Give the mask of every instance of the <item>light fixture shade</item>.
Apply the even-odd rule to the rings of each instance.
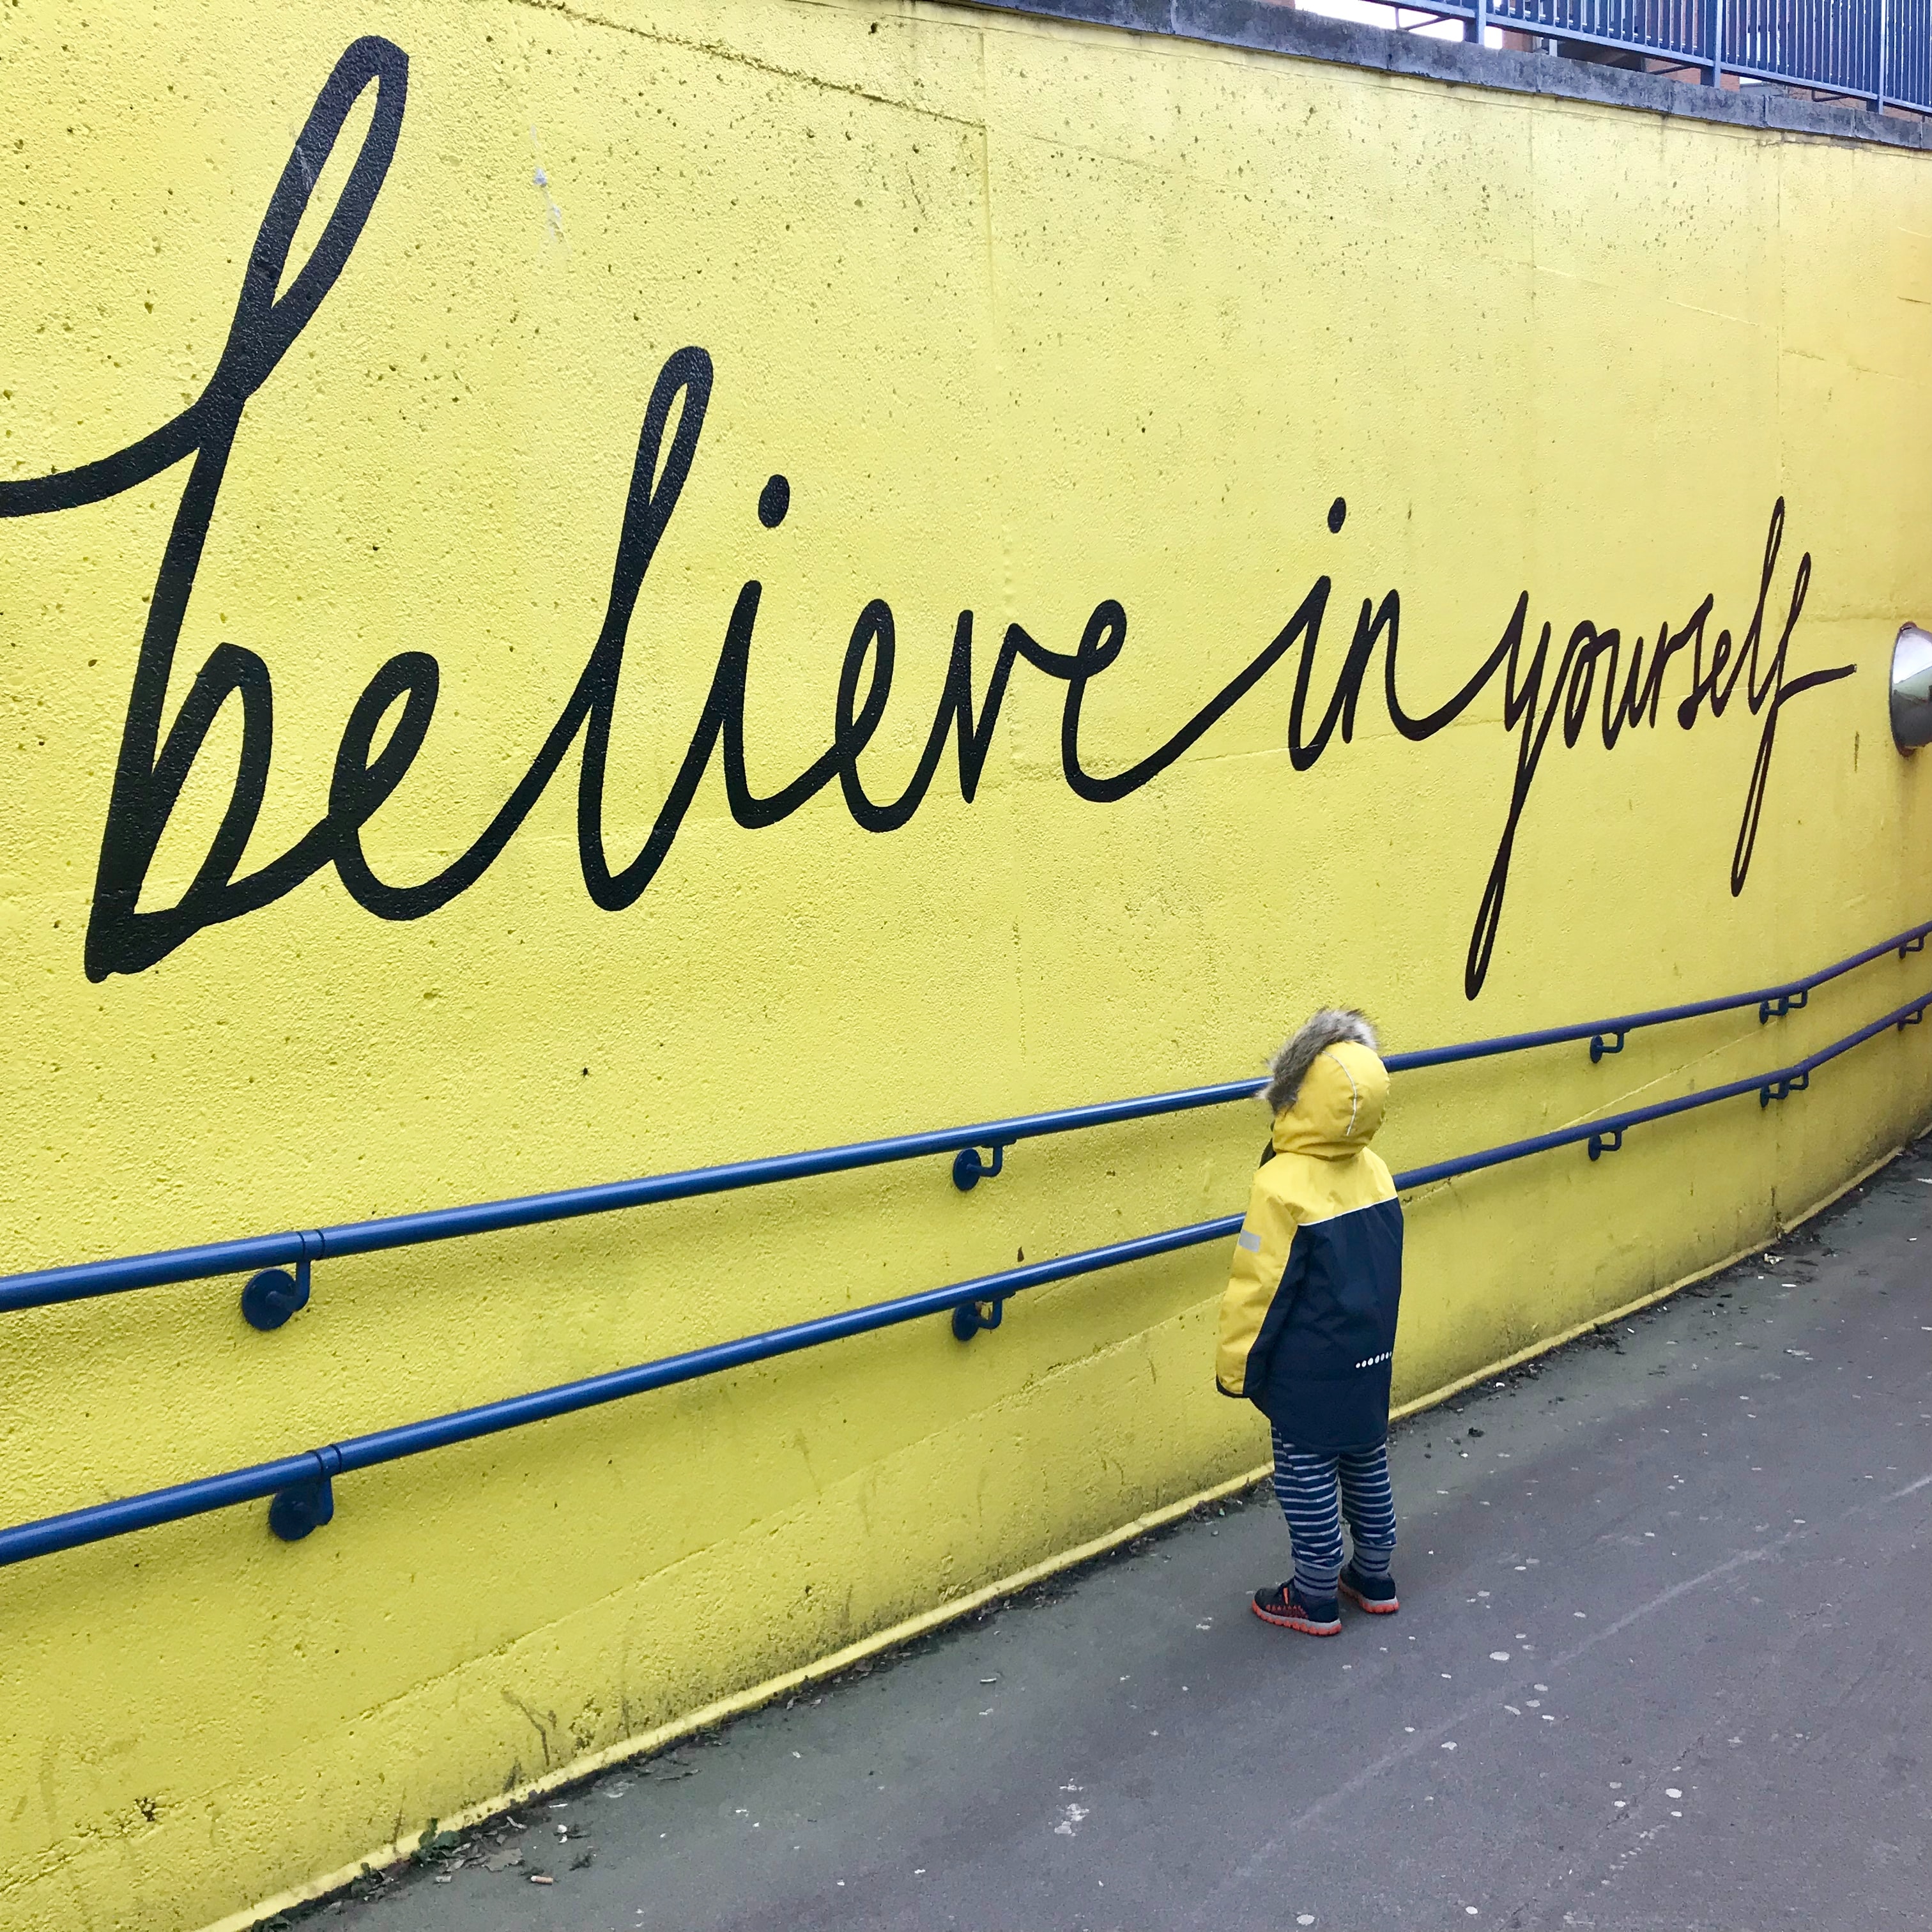
[[[1892,734],[1900,751],[1908,753],[1932,741],[1932,634],[1916,624],[1906,624],[1898,632],[1892,662],[1890,688],[1890,717]]]

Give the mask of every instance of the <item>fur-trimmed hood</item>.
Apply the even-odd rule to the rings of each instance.
[[[1376,1052],[1379,1044],[1374,1027],[1365,1013],[1351,1009],[1323,1009],[1317,1011],[1285,1044],[1271,1061],[1271,1079],[1264,1096],[1271,1112],[1278,1113],[1293,1106],[1306,1073],[1320,1053],[1339,1042],[1349,1040]]]
[[[1278,1153],[1298,1152],[1328,1159],[1346,1158],[1366,1148],[1384,1118],[1389,1090],[1388,1075],[1378,1054],[1376,1031],[1364,1014],[1349,1010],[1329,1009],[1317,1012],[1285,1046],[1274,1062],[1273,1076],[1264,1096],[1276,1112],[1272,1144]]]

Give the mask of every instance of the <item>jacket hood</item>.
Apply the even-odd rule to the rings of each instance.
[[[1298,1153],[1324,1159],[1341,1160],[1358,1154],[1368,1146],[1384,1118],[1389,1090],[1388,1072],[1376,1052],[1354,1040],[1340,1040],[1322,1049],[1306,1071],[1294,1103],[1276,1114],[1272,1142],[1277,1153]]]

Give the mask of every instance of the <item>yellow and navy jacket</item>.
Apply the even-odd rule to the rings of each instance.
[[[1402,1221],[1390,1171],[1368,1144],[1384,1118],[1390,1081],[1379,1057],[1367,1047],[1346,1040],[1326,1048],[1314,1059],[1292,1105],[1277,1114],[1238,1241],[1229,1282],[1220,1305],[1216,1380],[1222,1394],[1253,1401],[1286,1439],[1300,1448],[1330,1453],[1373,1448],[1386,1437],[1401,1274]]]

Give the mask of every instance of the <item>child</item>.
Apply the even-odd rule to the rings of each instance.
[[[1372,1025],[1359,1011],[1326,1009],[1315,1014],[1276,1055],[1264,1096],[1274,1116],[1220,1308],[1216,1380],[1222,1394],[1251,1400],[1271,1423],[1276,1493],[1292,1532],[1293,1581],[1255,1594],[1253,1609],[1266,1622],[1313,1636],[1340,1631],[1338,1590],[1366,1612],[1394,1613],[1399,1606],[1390,1570],[1396,1529],[1385,1446],[1400,1281],[1402,1219],[1388,1168],[1368,1144],[1384,1119],[1389,1084]],[[1352,1532],[1352,1562],[1342,1567],[1342,1514]]]

